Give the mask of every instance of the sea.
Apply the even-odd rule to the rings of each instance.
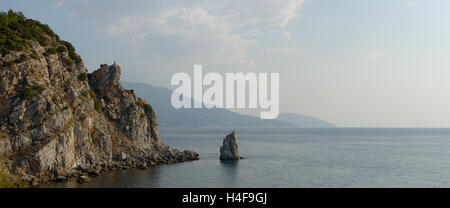
[[[61,188],[65,187],[108,188],[118,187],[123,188],[212,188],[218,187],[231,188],[249,187],[254,188],[277,188],[281,187],[298,188],[335,188],[358,187],[450,187],[450,129],[385,128],[228,128],[161,128],[161,138],[167,145],[182,150],[187,149],[199,152],[200,160],[168,165],[160,165],[143,170],[135,169],[114,171],[92,178],[92,182],[81,184],[73,181],[43,185],[41,187]],[[225,162],[219,160],[219,149],[225,136],[233,131],[237,131],[239,150],[242,160]]]

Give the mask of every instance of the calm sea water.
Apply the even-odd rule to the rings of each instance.
[[[102,176],[93,178],[92,183],[80,184],[73,182],[51,184],[43,187],[450,187],[450,129],[351,129],[347,128],[327,129],[237,129],[240,153],[246,159],[236,162],[228,162],[224,163],[219,161],[219,148],[225,135],[229,133],[234,129],[211,128],[185,129],[161,128],[161,135],[164,142],[172,147],[197,151],[200,155],[201,160],[170,165],[163,165],[142,170],[137,169],[112,172]]]

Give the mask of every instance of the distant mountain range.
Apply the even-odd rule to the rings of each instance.
[[[307,116],[291,113],[280,113],[277,119],[278,120],[293,123],[299,127],[304,128],[335,128],[336,126],[337,125],[318,119],[313,117]]]
[[[279,119],[271,120],[263,120],[258,117],[236,113],[225,109],[209,109],[205,108],[197,109],[176,109],[172,107],[170,99],[171,99],[172,90],[166,88],[154,86],[142,83],[121,82],[122,86],[130,90],[134,90],[135,94],[143,98],[152,105],[153,109],[157,112],[159,116],[158,120],[161,127],[293,127],[335,127],[333,124],[311,117],[293,114],[280,114]]]

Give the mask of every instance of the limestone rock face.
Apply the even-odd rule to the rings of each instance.
[[[223,139],[223,144],[220,148],[220,160],[238,160],[242,158],[239,156],[238,143],[237,139],[237,135],[235,131],[232,132]]]
[[[95,72],[88,74],[82,62],[70,62],[68,52],[63,50],[46,54],[50,47],[57,48],[59,43],[55,41],[51,45],[41,46],[38,42],[30,40],[33,46],[25,51],[13,51],[0,57],[0,164],[6,166],[16,175],[27,181],[34,183],[60,179],[66,177],[77,177],[81,175],[97,175],[110,169],[151,166],[161,163],[172,163],[198,159],[198,154],[190,151],[180,151],[169,147],[161,141],[158,128],[157,114],[146,101],[134,95],[133,91],[126,90],[119,84],[121,69],[117,64],[110,65],[104,64]],[[29,57],[24,60],[16,61],[24,57]]]

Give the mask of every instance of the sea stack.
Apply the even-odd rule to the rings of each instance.
[[[223,144],[220,148],[220,160],[238,160],[243,158],[239,156],[238,144],[237,139],[237,135],[235,131],[232,132],[223,139]]]

